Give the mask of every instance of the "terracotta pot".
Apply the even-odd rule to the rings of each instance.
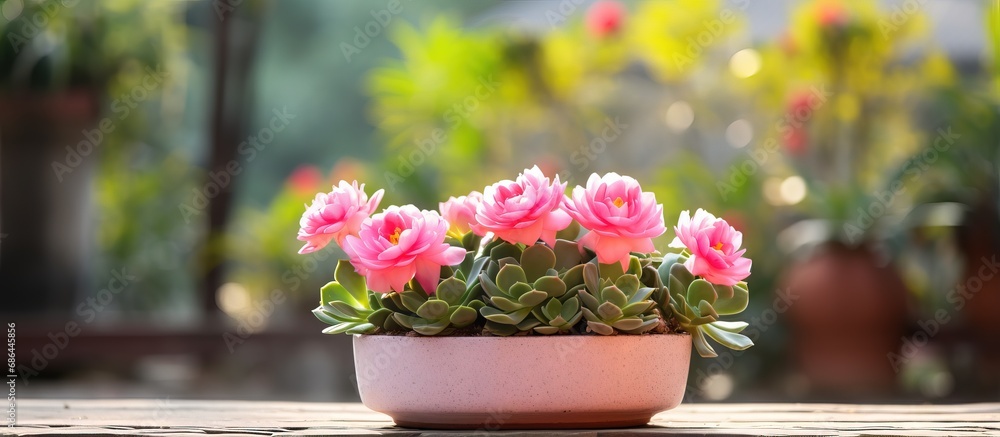
[[[893,266],[878,267],[876,254],[865,248],[850,248],[837,243],[827,243],[809,257],[791,267],[783,279],[782,289],[796,298],[788,311],[792,341],[790,349],[800,370],[809,381],[813,394],[822,396],[847,397],[889,395],[896,389],[898,377],[888,358],[889,353],[898,351],[906,328],[909,300],[903,281]]]
[[[505,337],[421,337],[365,335],[354,336],[354,350],[361,400],[369,408],[390,415],[399,426],[441,429],[476,429],[483,430],[543,428],[602,428],[636,426],[648,423],[654,414],[676,407],[681,402],[686,385],[692,344],[690,336],[685,334],[600,336],[580,335]]]

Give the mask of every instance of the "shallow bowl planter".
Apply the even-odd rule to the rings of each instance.
[[[387,414],[400,426],[442,429],[602,428],[636,426],[647,424],[654,414],[676,407],[682,400],[687,380],[692,342],[688,334],[604,335],[517,336],[513,337],[418,337],[375,335],[354,335],[354,352],[361,401],[370,409]]]

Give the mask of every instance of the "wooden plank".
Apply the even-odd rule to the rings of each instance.
[[[389,417],[369,410],[359,403],[327,403],[148,400],[19,400],[18,405],[18,427],[2,429],[4,435],[42,436],[49,435],[85,435],[106,436],[129,435],[170,435],[308,436],[327,435],[450,436],[469,435],[469,431],[432,431],[395,428]],[[1000,402],[952,405],[859,405],[837,404],[684,404],[673,410],[656,415],[649,427],[615,430],[507,431],[488,433],[500,436],[580,436],[730,435],[1000,435]]]

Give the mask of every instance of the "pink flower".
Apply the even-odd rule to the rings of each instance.
[[[570,216],[590,231],[580,239],[580,244],[595,251],[599,262],[607,264],[619,262],[625,271],[628,267],[631,252],[649,253],[655,250],[652,239],[663,234],[665,230],[662,205],[656,203],[655,195],[650,192],[642,192],[639,183],[633,178],[612,173],[608,173],[602,177],[592,174],[588,180],[586,188],[578,186],[573,189],[572,198],[566,200],[565,207]]]
[[[555,243],[555,236],[557,232],[567,227],[572,221],[568,214],[560,208],[566,184],[560,183],[557,175],[553,183],[536,166],[521,173],[515,181],[503,180],[485,188],[482,201],[476,208],[476,223],[471,226],[477,234],[483,235],[487,232],[493,232],[497,237],[512,244],[534,245],[540,238],[552,247]]]
[[[451,197],[445,202],[439,203],[439,209],[443,218],[445,218],[450,224],[450,229],[458,234],[465,234],[470,232],[472,225],[476,223],[476,218],[475,218],[477,207],[482,201],[483,197],[481,193],[474,191],[467,196]]]
[[[411,204],[400,207],[392,206],[364,221],[358,235],[347,235],[343,247],[358,272],[366,277],[368,288],[374,292],[386,293],[392,290],[402,292],[406,284],[415,277],[428,295],[435,291],[439,282],[441,265],[453,266],[461,263],[466,255],[465,249],[443,243],[450,224],[434,211],[422,211]]]
[[[586,16],[586,24],[589,31],[594,35],[600,37],[604,37],[618,32],[624,20],[625,12],[624,7],[618,2],[605,0],[594,3],[588,10]]]
[[[726,222],[699,208],[692,219],[687,210],[682,212],[675,228],[676,237],[669,247],[681,248],[686,247],[692,254],[684,264],[693,275],[702,277],[711,283],[731,286],[736,284],[750,275],[751,260],[742,256],[746,249],[740,249],[742,242],[742,234]]]
[[[312,203],[306,210],[300,220],[300,229],[296,239],[307,242],[299,251],[300,255],[314,252],[323,248],[331,241],[335,241],[343,247],[345,236],[356,234],[360,228],[362,223],[378,206],[384,193],[381,189],[375,192],[370,200],[364,191],[364,183],[359,187],[357,181],[349,184],[345,181],[340,181],[339,186],[334,186],[332,191],[328,193],[318,193]]]

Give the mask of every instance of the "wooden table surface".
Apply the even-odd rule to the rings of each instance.
[[[3,428],[3,435],[86,435],[99,436],[122,435],[170,435],[256,436],[267,435],[298,436],[340,435],[437,436],[492,435],[521,436],[740,435],[1000,435],[1000,403],[947,405],[760,404],[684,404],[673,410],[657,415],[649,426],[621,430],[511,431],[429,431],[394,427],[389,417],[372,411],[357,403],[318,403],[160,400],[35,400],[17,400],[18,419],[16,428]]]

